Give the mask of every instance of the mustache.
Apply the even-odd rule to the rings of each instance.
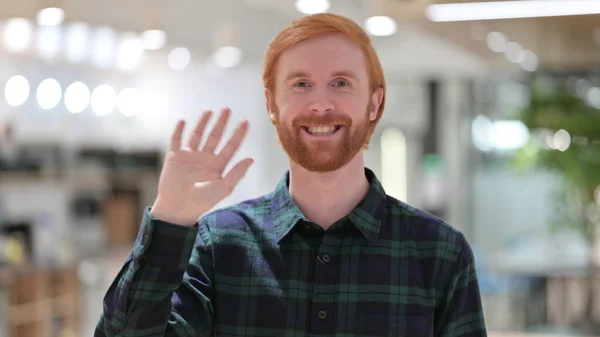
[[[323,115],[312,115],[302,116],[295,118],[292,122],[293,127],[308,127],[324,125],[337,125],[348,126],[352,124],[352,120],[348,116],[337,114],[327,114]]]

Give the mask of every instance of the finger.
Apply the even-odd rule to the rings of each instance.
[[[183,120],[179,120],[172,135],[170,144],[170,148],[172,151],[176,151],[180,150],[181,146],[181,142],[183,130],[185,125],[185,121]]]
[[[223,179],[224,186],[227,190],[227,194],[231,193],[235,187],[243,177],[247,171],[254,161],[254,160],[250,158],[246,158],[235,165],[227,174]]]
[[[214,152],[220,140],[228,120],[230,115],[230,108],[224,108],[221,112],[219,118],[208,137],[203,149],[203,151],[210,152]]]
[[[241,144],[243,139],[247,132],[248,128],[248,121],[244,120],[239,124],[234,133],[222,150],[219,155],[222,157],[222,161],[225,165],[229,162]]]
[[[195,150],[199,147],[205,129],[211,116],[212,116],[212,111],[209,110],[204,112],[202,116],[196,125],[188,141],[188,145],[190,149]]]

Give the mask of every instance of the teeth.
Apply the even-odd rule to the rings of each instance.
[[[308,127],[307,129],[310,134],[317,135],[324,135],[333,133],[336,129],[336,127],[334,126],[319,126],[315,127]]]

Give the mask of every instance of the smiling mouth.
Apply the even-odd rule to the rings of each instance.
[[[329,135],[334,133],[339,130],[342,126],[343,125],[333,125],[329,126],[319,126],[303,127],[304,130],[308,133],[312,135],[316,135],[318,136],[325,135]]]

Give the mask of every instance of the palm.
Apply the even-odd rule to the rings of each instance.
[[[229,195],[250,166],[252,160],[248,158],[237,163],[228,173],[224,174],[225,168],[239,147],[247,129],[247,122],[241,122],[234,134],[219,153],[214,152],[220,141],[230,113],[228,109],[224,109],[221,114],[215,126],[208,136],[204,145],[200,147],[201,140],[210,116],[210,112],[205,113],[196,126],[188,142],[186,147],[182,148],[181,136],[185,122],[179,122],[172,137],[170,149],[166,156],[159,183],[157,200],[161,200],[161,205],[169,205],[175,219],[184,222],[194,221],[205,212],[209,210]]]
[[[221,180],[225,164],[219,156],[209,153],[187,150],[182,150],[178,151],[171,151],[167,154],[159,187],[159,193],[163,192],[171,194],[180,194],[184,192],[192,192],[193,196],[186,193],[188,197],[193,197],[188,201],[195,203],[194,198],[196,193],[204,199],[208,196],[216,196],[215,193],[219,195],[223,194],[223,191],[214,191],[215,187],[219,187],[219,184],[206,184],[208,183]],[[204,192],[205,189],[209,189],[209,192]],[[214,206],[210,204],[210,209]]]

